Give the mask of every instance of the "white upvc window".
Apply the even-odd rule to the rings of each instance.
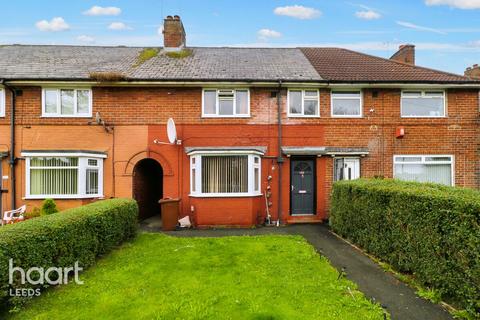
[[[394,155],[394,178],[402,180],[424,182],[437,183],[447,185],[454,185],[454,159],[452,155]]]
[[[362,92],[359,90],[353,90],[349,91],[331,91],[331,117],[340,117],[351,118],[362,117]]]
[[[92,117],[92,90],[88,88],[43,88],[42,93],[42,117]]]
[[[191,196],[200,197],[233,197],[254,196],[261,195],[261,160],[259,155],[252,153],[248,154],[244,153],[201,153],[191,155],[190,160],[190,174]]]
[[[0,88],[0,117],[4,117],[5,115],[5,111],[6,99],[5,90],[2,88]]]
[[[32,153],[28,152],[21,155],[25,157],[26,163],[26,199],[43,199],[47,198],[60,199],[99,198],[103,197],[103,163],[104,155],[96,154],[74,153]]]
[[[438,117],[446,117],[446,104],[445,91],[441,90],[403,90],[401,93],[401,116],[406,118],[429,117],[433,118]]]
[[[202,96],[202,117],[250,117],[250,93],[248,89],[204,89]]]
[[[288,117],[320,117],[319,106],[319,91],[310,89],[289,89],[288,92],[287,103],[288,101]]]

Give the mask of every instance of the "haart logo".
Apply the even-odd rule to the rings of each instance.
[[[14,276],[17,272],[20,273],[20,280],[21,284],[27,283],[31,285],[54,285],[67,284],[69,281],[68,275],[73,272],[75,283],[82,285],[84,282],[79,279],[79,272],[84,269],[78,266],[80,262],[76,261],[73,267],[51,267],[45,270],[43,267],[32,267],[25,271],[23,268],[14,266],[13,259],[9,259],[9,284],[14,285]],[[15,289],[10,289],[10,296],[27,296],[40,295],[40,289],[24,288],[19,288]]]

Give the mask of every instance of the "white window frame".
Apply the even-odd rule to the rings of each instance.
[[[250,104],[250,92],[249,88],[203,88],[202,93],[202,118],[249,118],[251,109]],[[219,115],[219,90],[233,90],[233,115]],[[236,114],[236,95],[237,91],[247,91],[247,114]],[[205,114],[205,91],[216,91],[216,97],[215,114]]]
[[[49,118],[88,118],[92,117],[93,99],[93,93],[91,87],[42,87],[42,117]],[[61,114],[61,90],[74,90],[74,115],[67,115]],[[88,113],[77,113],[77,91],[89,91],[89,109]],[[46,90],[51,91],[57,91],[57,113],[46,113]]]
[[[451,166],[451,186],[455,186],[455,160],[454,155],[432,154],[428,154],[430,155],[394,155],[393,158],[393,177],[396,178],[396,174],[395,167],[396,164],[434,164],[432,165],[439,164],[450,164]],[[426,161],[427,156],[428,157],[449,157],[451,161]],[[396,159],[401,157],[404,158],[421,158],[421,160],[416,162],[400,162]]]
[[[287,116],[291,118],[320,118],[320,93],[318,89],[307,89],[293,88],[289,88],[287,92]],[[304,105],[305,99],[310,100],[315,100],[314,97],[309,97],[305,98],[305,91],[316,91],[317,93],[316,99],[317,103],[317,114],[313,115],[305,115],[304,112]],[[301,113],[297,114],[298,113],[291,113],[290,110],[290,92],[292,91],[301,91],[302,95],[302,98]]]
[[[262,175],[261,166],[262,161],[261,157],[261,153],[252,151],[250,152],[241,151],[219,152],[198,151],[190,153],[190,196],[193,197],[225,197],[224,198],[261,196],[262,181],[261,179]],[[202,193],[202,156],[248,156],[248,192],[228,193]],[[259,168],[259,186],[258,190],[255,190],[254,185],[254,169]],[[255,158],[259,158],[258,164],[253,163]],[[192,173],[195,169],[195,179],[192,179]],[[195,186],[192,185],[195,180]]]
[[[400,110],[401,112],[400,114],[401,118],[446,118],[447,116],[447,107],[446,109],[447,103],[447,96],[445,90],[441,89],[436,90],[434,89],[403,89],[401,92],[401,96],[400,100],[401,104]],[[421,116],[415,116],[403,115],[403,99],[415,98],[413,97],[404,97],[404,92],[409,92],[411,91],[417,91],[421,92],[421,98],[425,99],[438,98],[436,97],[431,97],[425,96],[425,92],[442,92],[443,94],[443,115],[437,116],[429,116],[425,115]],[[419,97],[414,97],[417,98]]]
[[[44,199],[48,198],[57,199],[72,199],[95,198],[104,198],[103,189],[103,160],[107,156],[102,154],[78,153],[48,153],[26,152],[21,154],[25,158],[26,180],[26,190],[24,199]],[[35,157],[71,157],[78,158],[78,165],[77,194],[66,195],[62,194],[34,195],[30,194],[30,173],[31,169],[30,164],[30,160]],[[98,169],[98,194],[86,194],[86,170],[93,167],[88,165],[88,159],[94,159],[98,161],[98,166],[94,168]]]
[[[5,89],[1,87],[0,88],[0,117],[5,117],[6,99]]]
[[[363,116],[363,90],[359,89],[348,89],[350,90],[344,89],[339,90],[337,89],[332,89],[330,92],[330,101],[331,117],[334,118],[362,118]],[[337,100],[348,99],[356,99],[358,98],[346,97],[336,97],[334,98],[334,92],[359,92],[360,95],[359,95],[358,99],[360,103],[360,111],[359,115],[335,115],[334,112],[333,103],[334,99],[339,99]]]
[[[360,157],[346,156],[336,156],[334,157],[333,158],[333,182],[339,181],[341,180],[336,180],[336,170],[335,161],[338,159],[342,159],[345,161],[353,161],[354,163],[355,170],[358,172],[358,178],[354,178],[357,179],[361,178],[361,159]],[[348,180],[346,179],[341,179],[344,180]],[[344,169],[343,167],[342,170]]]

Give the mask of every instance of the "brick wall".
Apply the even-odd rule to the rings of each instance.
[[[265,200],[262,196],[246,199],[202,199],[189,197],[189,160],[183,148],[187,146],[266,146],[268,151],[262,162],[262,185],[264,190],[268,174],[272,176],[272,213],[275,217],[278,211],[278,165],[274,158],[277,154],[277,99],[270,94],[277,88],[251,88],[251,118],[221,119],[201,118],[201,88],[127,88],[93,87],[93,114],[99,111],[103,119],[114,127],[113,133],[106,133],[101,126],[90,124],[93,119],[77,118],[41,118],[41,87],[25,87],[17,102],[16,154],[19,158],[21,149],[87,149],[107,152],[104,171],[105,197],[132,197],[132,172],[137,161],[149,157],[161,163],[164,173],[164,196],[182,197],[182,214],[192,214],[197,221],[203,224],[224,224],[251,225],[265,216]],[[288,146],[368,147],[370,154],[361,160],[361,175],[367,177],[378,176],[393,177],[393,154],[450,154],[455,156],[455,185],[478,188],[479,184],[478,145],[478,90],[462,89],[449,89],[447,96],[447,117],[439,119],[406,119],[400,117],[400,89],[367,89],[363,91],[363,118],[357,119],[331,118],[330,113],[330,90],[320,89],[320,118],[287,118],[286,90],[282,90],[283,143]],[[317,220],[325,217],[333,175],[333,159],[325,156],[317,159]],[[155,145],[153,139],[166,141],[165,124],[169,117],[175,118],[179,137],[183,140],[183,146]],[[292,222],[299,220],[289,216],[289,161],[283,163],[282,211],[286,219]],[[6,118],[0,118],[0,150],[9,150],[9,100],[7,96]],[[17,167],[17,206],[22,203],[25,191],[25,174],[24,161],[19,159]],[[79,205],[83,201],[73,200],[57,201],[62,208]],[[405,127],[405,138],[395,139],[395,127]],[[4,210],[9,208],[9,194],[3,194]],[[38,206],[40,201],[27,201],[29,207]],[[9,175],[7,163],[3,161],[4,175]],[[3,187],[9,189],[9,180],[3,180]]]

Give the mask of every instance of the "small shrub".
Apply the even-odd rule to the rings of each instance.
[[[127,79],[126,75],[120,72],[111,71],[109,72],[90,72],[89,75],[90,78],[98,82],[112,82],[123,81]]]
[[[137,231],[138,206],[133,199],[110,199],[67,210],[57,214],[52,214],[14,224],[4,226],[0,228],[0,310],[15,310],[29,299],[28,298],[8,296],[10,289],[14,290],[20,288],[45,288],[41,285],[21,284],[20,279],[20,274],[16,272],[13,284],[9,285],[9,261],[12,260],[15,267],[20,267],[26,270],[35,267],[47,269],[51,267],[72,267],[78,261],[80,267],[86,268],[92,265],[97,257],[106,253],[126,240],[133,238]]]
[[[422,286],[431,289],[420,294],[435,300],[442,298],[467,310],[474,317],[480,315],[480,192],[475,190],[451,187],[441,185],[399,181],[390,179],[360,179],[353,181],[341,181],[334,184],[331,199],[331,209],[330,222],[333,230],[382,260],[393,266],[395,270],[413,275]]]
[[[53,214],[59,212],[58,208],[55,201],[52,199],[45,199],[42,204],[41,211],[41,215],[48,215]]]
[[[24,216],[28,219],[33,218],[40,217],[41,215],[41,209],[37,207],[34,207],[31,212],[26,212]]]

